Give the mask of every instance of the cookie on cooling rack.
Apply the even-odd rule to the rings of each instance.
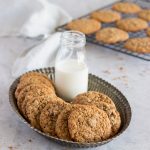
[[[138,13],[138,15],[139,17],[147,21],[150,21],[150,9],[145,9],[141,11]]]
[[[109,10],[103,10],[95,12],[94,11],[91,15],[91,19],[92,18],[104,23],[109,23],[117,21],[121,19],[121,14],[117,12]]]
[[[116,26],[117,24],[117,27],[123,30],[130,32],[136,32],[147,28],[148,27],[148,23],[145,21],[139,18],[127,18],[117,21]]]
[[[96,142],[102,141],[109,138],[111,134],[111,124],[109,119],[106,113],[102,110],[101,110],[94,106],[84,105],[83,106],[83,107],[76,109],[73,110],[69,116],[68,120],[68,124],[69,132],[71,137],[74,141],[83,143]]]
[[[128,33],[122,30],[112,27],[106,27],[108,28],[104,28],[97,32],[96,35],[96,40],[100,42],[102,42],[108,44],[115,44],[115,43],[124,41],[128,39],[129,37]]]
[[[121,2],[114,4],[112,7],[112,9],[123,13],[132,13],[130,14],[135,13],[136,13],[140,11],[141,11],[141,7],[134,3],[126,2]]]
[[[129,50],[134,52],[141,53],[150,53],[150,38],[149,37],[145,37],[143,38],[134,38],[130,39],[125,43],[124,47]]]
[[[100,29],[101,28],[101,24],[97,21],[93,19],[76,19],[78,20],[73,20],[73,21],[67,24],[66,28],[72,30],[76,30],[84,33],[85,34],[90,34],[94,33]]]
[[[60,112],[66,107],[68,106],[66,105],[70,105],[69,104],[65,102],[61,99],[57,97],[54,101],[52,101],[47,105],[46,106],[42,111],[40,115],[40,126],[43,132],[44,132],[52,136],[56,136],[55,128],[56,124],[56,121]]]

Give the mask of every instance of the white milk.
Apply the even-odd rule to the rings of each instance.
[[[56,90],[59,96],[67,100],[71,101],[75,96],[79,94],[87,91],[88,85],[88,69],[86,64],[80,62],[80,63],[76,60],[70,59],[72,60],[66,60],[61,62],[56,65],[55,76],[55,80]]]

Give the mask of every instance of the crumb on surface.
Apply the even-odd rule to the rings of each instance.
[[[104,70],[103,73],[110,74],[112,73],[108,70]]]
[[[9,146],[8,149],[10,150],[14,150],[13,147],[14,146]]]
[[[32,142],[32,140],[30,139],[27,141]]]
[[[123,67],[119,67],[119,70],[122,71],[125,69]]]

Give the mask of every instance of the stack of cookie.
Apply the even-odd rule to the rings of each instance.
[[[45,75],[40,73],[34,72],[29,72],[20,77],[20,81],[17,87],[15,92],[15,96],[17,100],[17,104],[20,111],[26,120],[34,127],[52,136],[60,138],[66,140],[80,142],[84,143],[89,142],[96,142],[104,140],[116,134],[120,128],[121,122],[120,116],[112,100],[107,96],[103,94],[98,92],[90,91],[86,93],[81,94],[75,97],[72,103],[68,103],[63,100],[56,95],[54,86],[51,80]]]
[[[33,126],[37,128],[40,128],[38,121],[41,110],[51,101],[56,97],[55,90],[52,81],[50,81],[46,75],[35,72],[31,72],[23,75],[20,79],[20,81],[15,92],[15,96],[17,100],[17,104],[20,111],[23,115],[31,124]]]
[[[58,137],[62,139],[75,141],[85,143],[102,141],[107,139],[112,136],[113,136],[117,133],[119,129],[121,124],[121,120],[120,115],[115,106],[115,105],[111,99],[107,96],[102,93],[93,91],[88,91],[90,92],[80,94],[75,97],[71,104],[66,107],[58,116],[56,123],[56,126],[55,131]]]
[[[148,37],[142,37],[130,38],[130,35],[127,33],[130,32],[135,33],[136,32],[147,29],[146,34],[147,32],[147,36],[150,36],[150,30],[148,27],[148,23],[150,20],[150,9],[143,10],[140,6],[134,3],[126,2],[120,2],[118,3],[117,3],[112,6],[112,10],[103,10],[97,11],[92,13],[89,18],[79,19],[73,21],[67,24],[66,28],[68,29],[75,30],[85,33],[87,35],[96,33],[95,37],[97,41],[107,44],[114,44],[120,42],[124,42],[128,40],[124,45],[125,48],[129,50],[134,52],[145,53],[150,53],[150,38]],[[104,24],[106,25],[107,23],[107,27],[102,28]],[[128,14],[129,15],[124,15],[124,14]]]

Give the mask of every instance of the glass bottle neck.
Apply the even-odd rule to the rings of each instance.
[[[84,63],[85,61],[85,47],[86,39],[84,34],[80,32],[76,31],[65,31],[67,32],[63,32],[61,38],[60,48],[57,55],[56,59],[56,63],[57,63],[70,60],[72,61],[72,60],[77,62],[80,63]]]
[[[86,39],[84,34],[80,32],[76,31],[65,31],[67,32],[63,32],[61,38],[61,46],[66,48],[71,49],[77,50],[81,49],[85,47]]]

